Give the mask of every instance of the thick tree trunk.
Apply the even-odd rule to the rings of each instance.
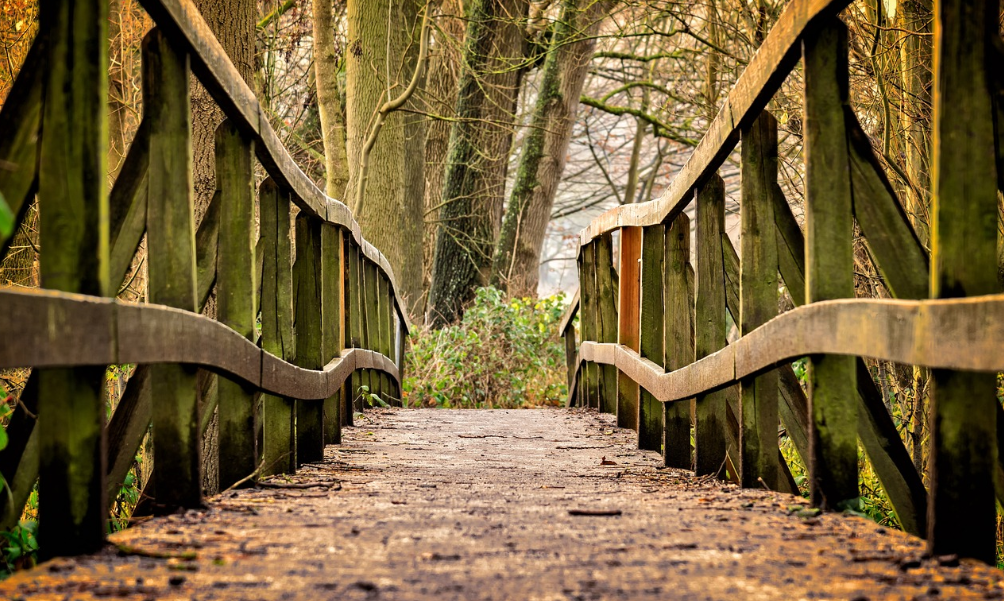
[[[256,89],[254,77],[254,49],[255,45],[257,6],[255,0],[195,0],[196,6],[243,78],[252,89]],[[200,222],[216,189],[215,172],[215,130],[226,118],[207,91],[193,75],[192,99],[193,178],[194,184],[196,225]],[[214,414],[213,421],[206,432],[203,442],[203,489],[206,494],[215,494],[218,490],[217,420]],[[204,312],[210,316],[215,316],[215,302],[211,299]]]
[[[519,167],[494,258],[492,281],[494,285],[507,287],[510,293],[518,295],[534,295],[538,284],[540,255],[557,189],[563,170],[581,93],[595,44],[595,35],[608,3],[589,0],[566,0],[545,62],[543,79],[534,110],[531,128],[524,142]]]
[[[528,0],[471,0],[465,4],[468,23],[465,38],[464,62],[456,108],[457,121],[452,125],[445,171],[428,312],[430,323],[437,327],[453,322],[460,316],[463,306],[472,298],[476,287],[488,283],[495,239],[500,228],[506,175],[526,44],[525,25],[529,7]]]
[[[413,315],[420,312],[417,306],[422,291],[422,235],[423,219],[425,127],[423,118],[406,111],[395,111],[389,115],[369,156],[365,201],[358,219],[365,237],[385,254],[393,269],[397,281]],[[377,111],[382,103],[399,95],[411,80],[419,52],[419,10],[425,3],[420,0],[392,0],[390,8],[387,1],[349,0],[347,4],[348,30],[348,45],[346,65],[346,138],[349,179],[348,190],[356,190],[362,149]],[[416,107],[412,99],[406,107]]]
[[[341,95],[338,86],[338,57],[336,57],[334,31],[335,25],[332,13],[332,0],[313,0],[314,65],[317,96],[317,107],[322,133],[326,173],[326,195],[346,201],[345,193],[348,179],[345,126]]]

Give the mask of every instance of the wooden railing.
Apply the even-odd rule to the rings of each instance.
[[[988,75],[1000,59],[995,3],[946,0],[936,4],[936,80],[932,258],[919,240],[848,102],[847,29],[837,17],[847,0],[792,0],[737,82],[696,150],[660,199],[615,208],[594,219],[580,236],[579,295],[561,323],[569,358],[570,402],[616,413],[619,425],[637,428],[639,447],[663,451],[666,465],[734,478],[744,486],[797,492],[778,447],[779,420],[809,471],[812,503],[837,510],[858,497],[858,442],[865,450],[905,530],[928,538],[930,550],[995,561],[995,485],[1004,473],[997,447],[1004,430],[1004,412],[995,397],[995,372],[1004,371],[1004,296],[997,295],[997,199],[1001,82]],[[861,356],[933,368],[929,493]],[[764,108],[801,58],[804,70],[805,236],[777,183],[777,123]],[[899,300],[854,300],[852,234],[856,223],[890,293]],[[724,231],[724,184],[716,172],[741,140],[741,257]],[[690,221],[683,209],[696,203],[696,273],[690,262]],[[808,399],[789,362],[809,356]],[[777,317],[779,285],[782,280],[797,309]],[[726,311],[738,327],[741,337],[732,345],[726,341]],[[613,232],[619,232],[619,265],[613,264]],[[579,313],[579,348],[572,318]]]
[[[222,489],[260,475],[294,472],[302,463],[323,459],[324,444],[340,442],[341,429],[363,405],[357,394],[364,387],[393,405],[400,399],[400,376],[409,321],[388,262],[360,233],[360,228],[345,205],[324,195],[291,160],[255,97],[189,0],[144,0],[143,4],[157,25],[143,41],[143,119],[113,188],[105,191],[107,69],[106,1],[63,0],[47,4],[36,40],[0,114],[0,192],[21,220],[37,191],[41,217],[39,265],[43,290],[0,289],[0,368],[29,367],[33,369],[8,428],[10,443],[0,454],[0,471],[11,492],[0,496],[0,528],[15,523],[37,479],[39,486],[41,552],[47,556],[86,552],[100,547],[106,532],[107,502],[119,489],[148,430],[152,432],[155,467],[146,491],[155,512],[202,505],[202,436],[217,413],[219,484]],[[199,78],[229,118],[216,131],[216,192],[197,230],[193,216],[190,68]],[[132,304],[110,299],[125,276],[145,235],[150,304]],[[104,418],[106,365],[137,365],[106,427]],[[259,226],[255,227],[255,154],[268,177],[258,188]],[[217,321],[199,315],[215,288]],[[299,209],[292,224],[290,202]]]

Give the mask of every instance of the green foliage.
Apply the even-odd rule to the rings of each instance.
[[[15,216],[6,202],[2,194],[0,194],[0,235],[6,238],[13,234],[15,223]]]
[[[564,347],[557,329],[566,304],[561,294],[543,299],[517,298],[507,299],[501,291],[488,286],[477,290],[474,302],[466,311],[460,323],[437,330],[412,328],[411,348],[407,356],[406,375],[403,385],[405,406],[459,408],[512,408],[546,405],[559,405],[565,398],[567,387]]]
[[[38,546],[37,539],[38,517],[38,490],[36,485],[29,497],[23,516],[16,526],[9,531],[0,533],[0,579],[6,578],[15,571],[34,567],[38,560],[37,556]]]
[[[380,407],[387,408],[391,406],[386,402],[377,394],[371,393],[369,385],[360,385],[357,391],[357,398],[361,398],[365,402],[371,407],[379,406]]]

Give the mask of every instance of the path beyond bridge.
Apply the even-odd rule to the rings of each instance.
[[[802,499],[774,492],[746,490],[662,466],[659,453],[636,450],[636,433],[614,427],[614,417],[585,410],[448,411],[444,410],[376,410],[345,432],[343,445],[326,447],[324,461],[306,466],[293,477],[212,497],[206,509],[155,519],[110,537],[113,544],[95,555],[54,560],[0,584],[0,598],[47,599],[541,599],[767,599],[1002,598],[1004,574],[988,566],[951,557],[924,558],[924,541],[858,517],[796,510]]]

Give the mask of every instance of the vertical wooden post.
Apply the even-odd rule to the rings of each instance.
[[[848,101],[847,27],[836,17],[830,23],[803,41],[805,72],[806,260],[806,299],[811,302],[854,297],[853,266],[853,224],[850,165],[844,111]],[[810,486],[812,505],[828,509],[840,509],[845,502],[859,497],[858,474],[856,358],[849,356],[823,356],[810,357],[809,400]]]
[[[640,271],[641,245],[641,228],[635,227],[621,228],[620,243],[620,262],[618,316],[618,343],[634,350],[639,351]],[[639,387],[633,380],[623,373],[618,373],[618,393],[617,426],[637,430],[639,414]]]
[[[594,294],[594,304],[596,309],[595,325],[597,329],[597,341],[604,343],[616,343],[618,334],[617,299],[618,282],[613,264],[612,237],[611,233],[605,233],[596,239],[594,254],[595,283]],[[617,413],[617,391],[618,373],[615,365],[598,365],[600,372],[600,379],[598,407],[605,413]]]
[[[394,299],[391,293],[390,281],[386,276],[381,274],[379,281],[379,295],[382,301],[380,318],[381,322],[381,353],[387,357],[393,359],[393,331],[392,314]],[[399,405],[399,398],[393,389],[391,377],[385,373],[381,373],[382,386],[386,402],[395,406]]]
[[[994,55],[992,37],[997,35],[997,3],[987,0],[942,0],[935,4],[935,70],[933,207],[931,292],[934,299],[990,294],[998,291],[996,275],[997,197],[989,62]],[[932,553],[974,557],[993,564],[995,560],[995,534],[994,471],[997,464],[995,375],[946,370],[932,370],[932,412],[931,503],[928,545]]]
[[[697,263],[695,323],[695,360],[701,359],[726,347],[726,294],[723,255],[724,217],[724,182],[716,173],[698,190],[696,203],[697,231],[696,239]],[[722,390],[698,396],[696,400],[695,441],[695,474],[699,476],[710,474],[723,478],[728,444],[726,392]]]
[[[148,284],[150,302],[195,311],[197,307],[190,128],[188,57],[175,50],[163,34],[154,29],[144,41],[145,58],[149,65],[144,71],[144,111],[151,124],[147,206]],[[152,365],[150,378],[153,413],[154,450],[156,460],[153,481],[157,505],[164,510],[202,505],[200,466],[201,436],[196,389],[196,370],[190,366],[174,365]]]
[[[666,354],[665,350],[664,321],[669,318],[666,309],[664,295],[664,282],[666,243],[666,229],[663,224],[644,227],[642,233],[641,265],[640,340],[640,356],[664,367]],[[649,391],[642,389],[640,396],[638,428],[638,449],[662,451],[664,429],[664,412],[663,403],[659,402]]]
[[[693,337],[693,317],[692,292],[686,276],[690,267],[690,219],[682,212],[671,224],[665,236],[665,359],[664,363],[668,371],[679,369],[692,363],[694,354]],[[691,436],[691,399],[666,404],[664,418],[665,425],[664,448],[665,465],[685,469],[692,469]]]
[[[740,293],[740,333],[744,336],[776,315],[778,289],[776,236],[770,192],[777,179],[777,138],[776,121],[768,112],[763,112],[748,130],[742,131],[742,173]],[[762,375],[743,379],[740,383],[741,392],[740,429],[740,464],[742,487],[761,487],[760,481],[771,490],[777,490],[778,380],[776,370]]]
[[[338,356],[344,346],[343,330],[344,314],[343,298],[344,272],[342,229],[334,225],[325,222],[321,227],[321,276],[320,285],[321,307],[321,358],[324,365]],[[324,401],[322,407],[324,440],[325,444],[340,444],[342,419],[341,414],[342,400],[340,390]]]
[[[595,250],[596,246],[593,241],[581,248],[580,285],[581,294],[580,319],[583,341],[598,341],[599,323],[596,307],[597,286],[596,288]],[[584,394],[581,398],[582,407],[599,407],[599,366],[592,362],[585,362],[582,367],[583,390]]]
[[[286,361],[291,361],[295,354],[293,322],[290,220],[289,194],[280,189],[272,178],[267,178],[259,187],[261,252],[263,256],[261,308],[262,349]],[[263,475],[294,473],[296,468],[295,401],[288,398],[265,394],[262,401],[263,449],[262,453]]]
[[[48,60],[45,66],[45,104],[43,108],[38,194],[45,217],[41,221],[40,240],[45,250],[40,260],[41,280],[44,288],[101,296],[110,296],[108,198],[106,183],[107,111],[107,0],[52,0],[41,3],[41,30],[49,35]],[[104,434],[104,366],[39,370],[39,395],[40,498],[42,519],[39,535],[41,550],[45,556],[70,555],[96,551],[104,542],[106,516]],[[114,335],[110,332],[94,332],[101,339]],[[184,69],[184,57],[177,57],[178,67]]]
[[[363,308],[365,341],[364,345],[367,350],[379,351],[380,326],[378,317],[379,313],[379,306],[377,277],[378,271],[375,263],[367,259],[363,264],[364,288],[364,304]],[[366,374],[370,395],[381,395],[379,372],[372,369],[367,369]]]
[[[296,246],[296,260],[294,266],[294,289],[296,357],[296,364],[303,368],[316,370],[324,367],[321,352],[321,259],[320,250],[321,242],[320,221],[303,213],[297,215],[295,226]],[[296,431],[297,465],[323,460],[323,402],[316,400],[296,400]]]
[[[575,328],[573,324],[569,323],[564,333],[566,365],[568,385],[570,388],[575,380],[575,375],[574,370],[576,369],[577,357],[577,349],[575,335]]]
[[[350,302],[349,329],[349,346],[353,348],[364,348],[363,316],[364,312],[363,301],[363,289],[360,247],[353,243],[349,255],[347,285],[347,291]],[[363,404],[359,398],[360,387],[364,384],[362,370],[355,370],[350,377],[349,392],[347,402],[348,412],[350,416],[353,411],[363,411]]]
[[[217,319],[249,340],[254,340],[256,317],[254,278],[254,207],[253,142],[246,140],[228,119],[218,127],[215,134],[216,156],[216,181],[221,213],[217,259]],[[219,427],[218,450],[219,487],[223,490],[254,473],[257,467],[257,459],[254,415],[254,390],[221,376],[217,385]]]

